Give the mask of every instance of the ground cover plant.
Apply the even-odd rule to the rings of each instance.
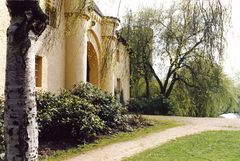
[[[126,158],[125,161],[167,161],[181,161],[185,160],[192,161],[198,161],[215,160],[213,161],[222,160],[239,160],[240,154],[239,155],[240,141],[240,131],[211,131],[209,132],[204,132],[200,134],[188,136],[171,141],[159,147],[152,149],[147,150],[137,155],[130,158]]]

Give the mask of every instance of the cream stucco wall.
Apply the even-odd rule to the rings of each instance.
[[[130,70],[129,57],[128,53],[126,49],[126,46],[121,43],[118,44],[118,49],[119,53],[116,52],[114,56],[115,66],[114,71],[115,77],[114,84],[114,88],[117,89],[117,79],[119,79],[121,83],[121,89],[123,93],[123,99],[126,104],[130,97]],[[117,54],[119,54],[119,62],[117,59]]]
[[[77,19],[74,25],[76,25],[69,32],[67,36],[66,34],[66,48],[65,52],[67,53],[66,58],[66,86],[68,89],[72,87],[72,85],[77,83],[81,81],[86,82],[87,70],[87,36],[88,20],[85,18],[81,19]],[[67,19],[71,19],[71,17],[69,18]]]
[[[32,41],[32,45],[33,51],[37,55],[41,56],[43,61],[42,68],[42,87],[37,89],[50,90],[48,91],[58,92],[60,89],[65,87],[65,34],[64,36],[65,27],[64,23],[65,19],[64,14],[64,10],[61,15],[61,23],[58,29],[54,29],[48,26],[48,27],[42,35],[37,41]],[[0,76],[0,94],[3,94],[4,90],[5,73],[6,41],[6,30],[9,24],[9,20],[10,20],[7,9],[5,5],[5,1],[0,1],[0,17],[1,21],[0,26],[0,46],[1,50],[0,51],[0,71],[1,75]],[[41,7],[44,8],[44,0],[41,0]]]
[[[65,49],[65,19],[64,10],[62,10],[61,14],[58,15],[58,19],[59,19],[56,23],[56,27],[48,26],[47,28],[42,35],[38,40],[35,45],[36,51],[35,49],[35,54],[42,57],[42,87],[38,89],[46,90],[58,93],[61,89],[65,88],[65,56],[66,58]],[[44,8],[44,4],[42,3],[42,7]],[[61,7],[64,7],[64,3],[62,4],[63,6]],[[43,2],[43,0],[40,1]]]
[[[125,101],[129,99],[129,91],[130,87],[129,82],[129,61],[125,46],[121,43],[118,43],[117,37],[115,31],[118,25],[119,21],[118,19],[111,17],[105,17],[94,11],[86,11],[85,15],[79,16],[73,21],[69,19],[69,15],[74,12],[74,2],[78,0],[71,1],[65,0],[62,6],[61,14],[58,14],[57,28],[49,26],[47,28],[38,40],[32,42],[33,52],[42,58],[42,86],[40,89],[56,92],[63,88],[71,88],[73,84],[83,81],[86,82],[87,78],[87,53],[88,41],[92,46],[93,50],[97,60],[94,60],[95,64],[98,64],[98,68],[95,72],[94,79],[99,80],[94,83],[104,90],[114,93],[114,89],[116,89],[116,82],[117,78],[121,78],[122,88],[124,92],[124,99]],[[0,74],[0,94],[2,94],[4,90],[5,63],[6,51],[6,29],[9,23],[9,18],[7,9],[4,1],[0,1],[0,17],[1,21],[0,26]],[[121,61],[117,63],[114,56],[118,48],[119,51],[120,49]],[[104,74],[101,72],[104,60],[107,55],[107,68],[104,68]],[[42,9],[44,9],[44,0],[40,0]],[[68,24],[73,28],[69,31]]]

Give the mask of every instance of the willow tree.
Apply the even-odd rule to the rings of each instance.
[[[187,69],[181,71],[181,76],[191,84],[190,86],[180,81],[176,83],[175,87],[170,97],[171,101],[174,106],[171,109],[172,114],[184,116],[210,117],[215,117],[222,113],[227,112],[234,112],[238,104],[238,94],[237,89],[232,80],[231,80],[225,75],[223,71],[223,67],[219,64],[213,63],[211,59],[204,58],[200,58],[194,60],[190,63],[193,68],[193,71],[185,70]],[[192,77],[193,72],[196,76]]]
[[[167,98],[170,96],[176,82],[180,81],[189,86],[188,80],[184,79],[181,75],[181,70],[187,70],[192,73],[194,66],[191,65],[191,62],[196,59],[203,57],[206,57],[212,59],[214,63],[221,63],[221,58],[224,53],[225,39],[224,35],[226,30],[226,21],[228,20],[227,7],[221,4],[220,0],[206,1],[199,1],[185,0],[180,2],[180,4],[171,6],[166,12],[162,12],[157,21],[159,25],[158,29],[159,35],[157,40],[159,45],[158,47],[159,49],[158,56],[162,57],[167,58],[167,64],[169,64],[166,70],[166,75],[164,80],[159,79],[155,71],[149,63],[149,66],[158,82],[159,86],[161,90],[160,93]]]
[[[224,32],[225,34],[226,21],[228,17],[227,7],[222,5],[220,0],[205,1],[189,0],[183,0],[174,3],[170,8],[162,7],[158,9],[151,9],[152,14],[145,23],[143,17],[140,21],[141,28],[147,27],[151,27],[154,32],[151,38],[154,40],[154,43],[152,51],[155,55],[153,61],[157,59],[157,63],[162,62],[161,69],[156,71],[151,61],[147,61],[149,69],[157,81],[160,90],[159,94],[166,98],[169,98],[175,85],[179,81],[188,84],[187,80],[181,76],[181,71],[186,69],[192,72],[193,68],[190,63],[193,60],[200,57],[209,57],[216,62],[219,63],[224,52],[225,41]],[[136,19],[140,15],[140,16],[144,14],[149,13],[149,9],[145,9],[138,13],[131,19]],[[140,44],[139,37],[138,37],[131,41],[139,45],[139,50],[143,45]],[[134,30],[128,30],[129,34],[126,38],[129,36],[133,38]],[[131,27],[135,27],[135,23],[128,23],[127,28]],[[159,71],[163,74],[159,75]]]
[[[38,157],[38,132],[36,118],[37,113],[35,99],[35,54],[29,51],[31,44],[29,33],[31,31],[39,37],[46,27],[48,19],[48,17],[44,14],[39,6],[38,0],[7,0],[7,7],[11,18],[10,25],[7,31],[7,48],[6,71],[5,94],[5,107],[4,118],[5,140],[6,147],[5,160],[8,161],[36,161]]]

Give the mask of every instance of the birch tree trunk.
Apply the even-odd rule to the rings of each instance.
[[[7,48],[6,71],[5,94],[5,106],[4,119],[5,141],[6,146],[5,161],[38,161],[38,132],[36,119],[37,113],[35,99],[35,54],[28,51],[31,45],[31,43],[28,35],[30,30],[38,36],[44,31],[47,21],[47,17],[41,10],[37,0],[23,0],[19,1],[7,0],[7,5],[11,17],[11,21],[7,33]]]

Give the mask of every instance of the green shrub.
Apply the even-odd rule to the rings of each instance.
[[[41,137],[49,133],[51,133],[52,129],[50,128],[52,125],[53,117],[58,111],[58,103],[57,96],[49,92],[44,92],[40,91],[42,92],[37,92],[36,96],[37,112],[38,110],[37,116],[38,114],[38,124],[40,131],[40,137]]]
[[[161,97],[157,97],[153,98],[135,98],[130,100],[128,106],[128,108],[129,112],[133,113],[144,114],[156,114],[154,115],[162,114],[169,114],[169,109],[170,105],[168,100]]]
[[[55,96],[49,93],[42,93],[37,97],[38,113],[38,119],[40,130],[40,139],[48,140],[75,140],[79,142],[89,142],[95,139],[97,135],[103,131],[104,126],[103,122],[98,115],[99,109],[94,107],[94,106],[84,99],[73,95],[68,91],[63,91],[59,96]]]
[[[4,119],[3,115],[4,107],[4,101],[2,97],[0,97],[0,153],[3,153],[4,151],[4,130],[3,132],[4,128]]]
[[[100,110],[98,114],[100,118],[104,121],[105,125],[106,125],[105,130],[106,133],[112,133],[110,132],[121,130],[119,131],[126,130],[127,130],[127,119],[125,114],[127,113],[127,108],[123,106],[120,102],[109,93],[101,91],[100,89],[94,86],[89,83],[81,83],[79,84],[74,86],[74,88],[70,92],[74,95],[82,98],[88,100],[88,102],[92,104],[95,108],[99,108]]]
[[[52,140],[71,139],[76,140],[80,142],[89,142],[94,140],[98,136],[104,134],[108,134],[115,133],[119,131],[124,131],[131,130],[131,127],[129,125],[129,119],[126,115],[127,109],[116,99],[109,93],[102,91],[96,87],[88,83],[81,83],[77,85],[71,90],[69,91],[66,90],[61,92],[61,94],[57,96],[52,94],[48,92],[47,93],[41,92],[37,94],[38,120],[40,132],[39,134],[40,138],[40,142],[42,140],[48,141],[45,139]]]
[[[99,136],[106,134],[117,133],[115,132],[131,130],[134,128],[145,126],[144,122],[140,117],[130,116],[126,116],[127,110],[123,105],[109,93],[104,92],[88,83],[86,84],[80,83],[71,90],[63,90],[59,95],[55,95],[49,92],[37,92],[36,99],[38,114],[39,137],[40,143],[51,141],[52,142],[67,142],[71,141],[71,142],[76,144],[81,143],[92,142]],[[2,118],[0,124],[0,152],[3,152],[3,108],[3,99],[0,98],[0,115]]]

